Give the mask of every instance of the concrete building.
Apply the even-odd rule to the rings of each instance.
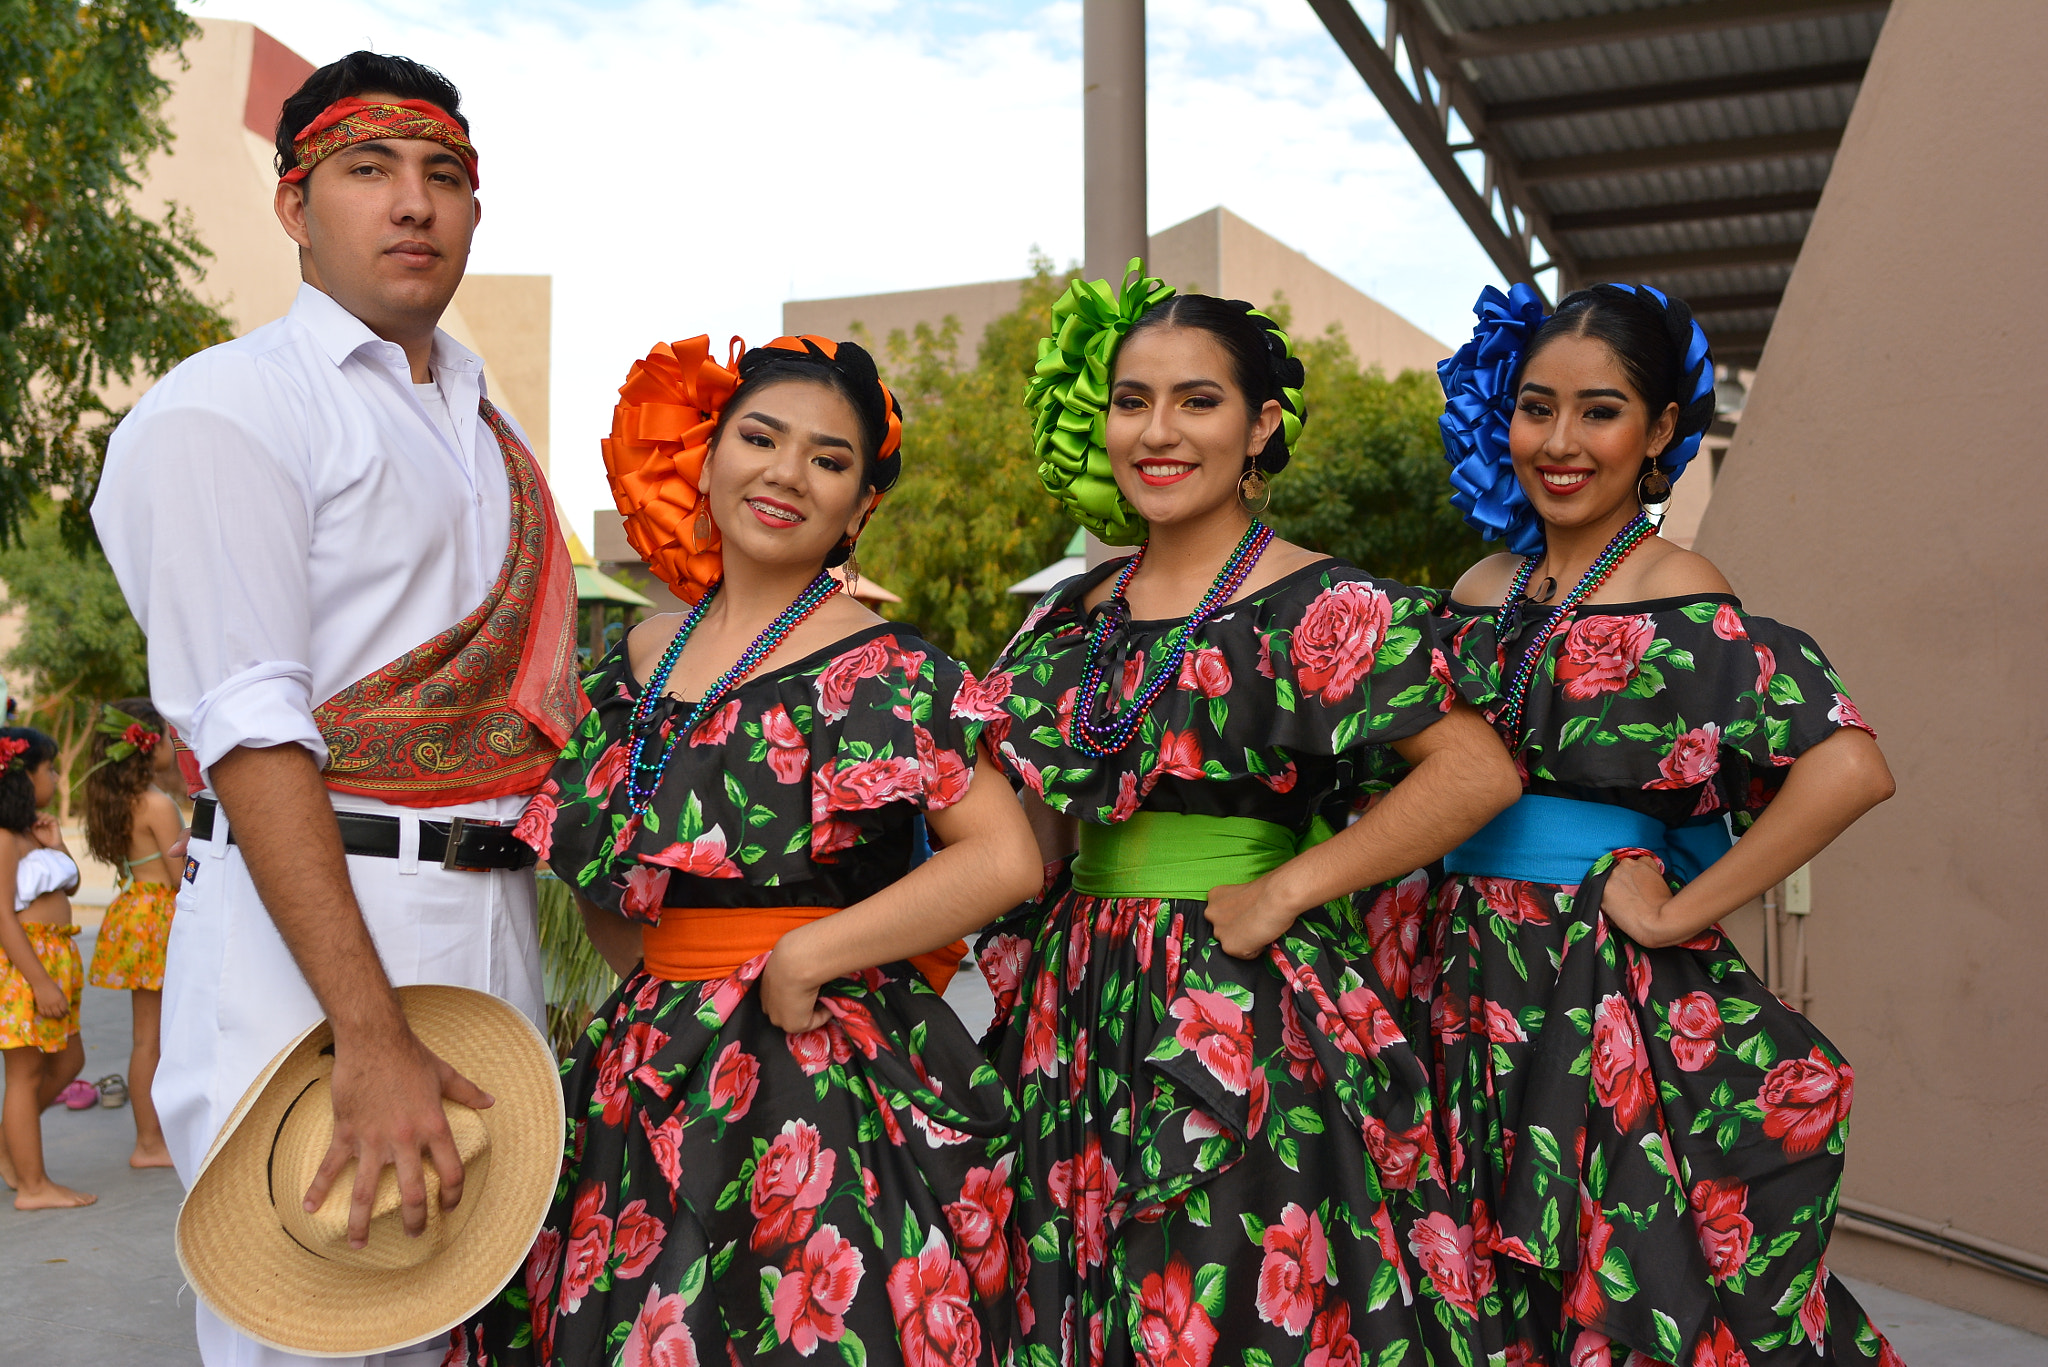
[[[148,161],[134,200],[143,212],[160,218],[167,200],[190,212],[199,237],[214,254],[196,291],[224,311],[238,336],[286,313],[300,284],[296,248],[276,221],[272,205],[277,180],[272,137],[282,103],[314,69],[314,64],[251,23],[201,18],[201,36],[183,47],[183,67],[175,56],[161,59],[158,69],[173,85],[163,109],[175,141]],[[466,278],[440,325],[452,336],[484,357],[493,400],[523,427],[544,470],[548,465],[550,277],[471,275]],[[112,396],[117,403],[130,402],[138,391]]]
[[[1319,336],[1333,324],[1342,328],[1362,366],[1377,366],[1390,375],[1412,368],[1432,368],[1453,350],[1300,253],[1220,206],[1150,236],[1145,269],[1178,289],[1246,300],[1263,308],[1282,298],[1293,312],[1291,330],[1296,337]],[[898,329],[907,333],[923,322],[936,328],[950,316],[960,324],[961,364],[972,364],[986,324],[1018,307],[1022,280],[1007,280],[884,294],[788,302],[783,305],[783,331],[847,338],[857,323],[879,342]],[[1105,273],[1121,279],[1121,265]]]
[[[1803,933],[1806,981],[1785,984],[1856,1065],[1855,1119],[1830,1267],[2048,1334],[2048,1171],[2042,1165],[2042,1082],[2048,1050],[2048,925],[2033,894],[2048,876],[2048,724],[2042,709],[2048,654],[2034,588],[2048,573],[2048,550],[2031,497],[2043,395],[2034,360],[2048,344],[2038,186],[2013,172],[2048,157],[2048,14],[2023,0],[1963,4],[1894,0],[1760,362],[1750,400],[1697,538],[1751,608],[1813,630],[1876,727],[1900,790],[1815,860]]]

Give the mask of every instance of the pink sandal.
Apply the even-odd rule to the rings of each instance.
[[[99,1106],[100,1097],[97,1088],[92,1084],[81,1079],[72,1082],[59,1093],[57,1099],[72,1110],[82,1110]]]

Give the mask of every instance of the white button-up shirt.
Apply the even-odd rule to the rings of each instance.
[[[405,353],[314,287],[304,284],[286,317],[187,359],[148,392],[114,432],[92,514],[106,554],[148,642],[151,697],[207,769],[233,748],[301,744],[326,764],[327,753],[312,708],[461,620],[482,602],[500,570],[510,533],[510,489],[495,435],[477,413],[484,384],[482,359],[437,330],[429,363],[461,442],[453,444],[415,394]],[[519,798],[459,808],[483,816],[518,811]]]

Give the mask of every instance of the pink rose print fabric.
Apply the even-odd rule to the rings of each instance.
[[[1765,990],[1718,927],[1681,946],[1646,951],[1615,931],[1599,909],[1616,856],[1594,860],[1580,883],[1555,886],[1482,871],[1444,878],[1430,891],[1418,939],[1433,974],[1431,1010],[1403,1022],[1429,1058],[1455,1225],[1472,1229],[1473,1276],[1497,1289],[1476,1299],[1471,1359],[1576,1367],[1669,1363],[1693,1367],[1877,1367],[1899,1359],[1823,1262],[1847,1133],[1855,1073],[1824,1035]],[[1672,826],[1729,819],[1740,831],[1774,798],[1796,758],[1846,725],[1868,729],[1817,646],[1806,636],[1712,594],[1700,599],[1584,606],[1539,667],[1520,764],[1528,793],[1618,804]],[[1461,694],[1491,714],[1535,611],[1524,609],[1502,642],[1491,611],[1451,604],[1442,625]],[[1439,1259],[1463,1248],[1439,1230]]]
[[[852,905],[907,873],[919,814],[948,808],[966,795],[982,730],[1002,712],[1003,696],[899,625],[875,628],[750,679],[674,753],[647,815],[636,819],[628,811],[626,775],[631,753],[630,715],[640,689],[621,645],[583,683],[594,705],[539,796],[531,802],[515,833],[599,906],[651,925],[665,906]],[[659,756],[667,732],[687,715],[687,707],[669,698],[658,704],[644,756]]]
[[[1265,959],[1245,964],[1218,950],[1199,900],[1087,896],[1059,873],[1041,899],[988,930],[979,952],[1000,1012],[986,1045],[1022,1116],[1014,1208],[1022,1360],[1043,1367],[1383,1367],[1460,1362],[1456,1343],[1472,1322],[1482,1281],[1469,1222],[1460,1245],[1422,1062],[1399,1022],[1436,973],[1423,937],[1429,881],[1423,873],[1304,914]],[[1115,564],[1053,590],[978,688],[1001,703],[999,758],[1015,780],[1086,824],[1116,826],[1142,811],[1253,818],[1305,833],[1317,815],[1386,788],[1403,770],[1388,744],[1439,721],[1453,694],[1426,598],[1331,560],[1282,578],[1203,626],[1129,749],[1108,761],[1082,757],[1067,744],[1082,666],[1083,597]],[[1104,675],[1119,698],[1133,695],[1165,669],[1170,623],[1129,622],[1115,635]],[[1446,1231],[1448,1245],[1408,1237],[1423,1219]]]
[[[568,1123],[555,1202],[519,1275],[453,1339],[449,1362],[511,1367],[619,1363],[641,1367],[1007,1367],[1016,1360],[1021,1304],[1014,1294],[1017,1140],[1015,1103],[951,1009],[907,964],[880,965],[824,985],[825,1026],[790,1036],[768,1021],[756,989],[766,954],[716,982],[670,982],[636,971],[598,1011],[563,1071]],[[964,797],[982,728],[1003,699],[899,626],[869,631],[751,680],[674,751],[649,812],[627,811],[628,719],[638,689],[622,650],[585,681],[595,705],[520,830],[591,901],[651,924],[673,906],[845,906],[885,887],[909,869],[919,819]],[[678,724],[679,703],[657,709],[657,726]]]

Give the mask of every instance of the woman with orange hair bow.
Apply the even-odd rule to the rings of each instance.
[[[604,456],[632,543],[691,609],[642,622],[584,683],[594,706],[520,828],[577,893],[591,938],[625,981],[593,1021],[564,1076],[571,1126],[558,1195],[521,1276],[465,1331],[454,1359],[509,1363],[792,1361],[824,1351],[854,1367],[992,1367],[1011,1356],[1009,1232],[1012,1113],[1005,1090],[940,995],[965,950],[957,938],[1031,895],[1041,870],[1023,815],[980,744],[972,676],[908,629],[869,614],[833,578],[900,469],[901,411],[861,347],[785,337],[719,366],[702,337],[658,348],[629,374]],[[939,851],[912,868],[922,826]]]

